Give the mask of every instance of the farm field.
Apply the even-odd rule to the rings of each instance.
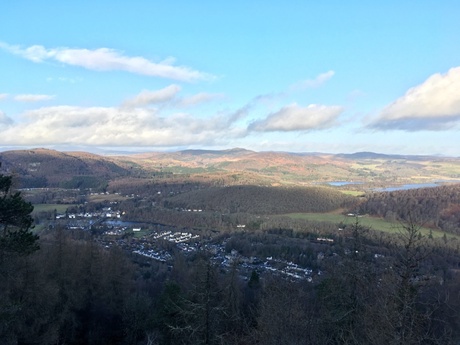
[[[126,200],[129,199],[125,196],[124,196],[117,194],[93,194],[88,196],[88,201],[96,203],[99,202],[109,201],[107,202],[120,201]]]
[[[32,214],[36,214],[40,212],[47,212],[56,210],[57,213],[65,213],[68,208],[76,205],[72,204],[34,204],[34,209]]]
[[[295,219],[304,219],[314,221],[334,223],[337,224],[350,225],[355,223],[356,219],[355,217],[347,216],[335,213],[295,213],[291,214],[287,214],[288,217]],[[393,234],[397,234],[404,224],[397,222],[392,222],[379,218],[367,216],[363,216],[358,218],[361,225],[370,229]],[[442,238],[445,233],[448,239],[453,239],[460,240],[460,236],[443,232],[435,229],[431,229],[425,227],[421,227],[420,230],[424,236],[428,236],[431,230],[432,236],[435,238]]]

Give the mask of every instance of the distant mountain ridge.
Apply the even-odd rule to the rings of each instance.
[[[241,148],[231,148],[233,149],[219,150],[208,150],[194,149],[190,149],[178,151],[179,152],[183,154],[198,155],[207,155],[205,154],[214,155],[242,155],[255,153],[255,151],[253,151]]]

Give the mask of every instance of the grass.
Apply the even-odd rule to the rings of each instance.
[[[122,201],[128,199],[127,197],[121,195],[115,194],[96,194],[92,195],[88,195],[87,197],[90,202],[116,201]]]
[[[59,213],[65,213],[68,208],[76,205],[72,204],[34,204],[34,209],[32,214],[35,214],[41,212],[47,212],[56,210],[58,214]]]
[[[351,190],[341,190],[339,191],[347,195],[356,196],[360,196],[364,194],[364,192],[363,191]]]
[[[350,225],[356,223],[356,218],[335,213],[294,213],[285,215],[294,219],[304,219],[313,221],[326,222],[338,224]],[[399,233],[403,225],[398,222],[392,222],[379,218],[367,216],[358,217],[360,225],[375,230],[393,234]],[[443,232],[435,229],[431,229],[432,236],[435,238],[440,238],[444,236],[445,233],[448,238],[460,239],[460,236]],[[428,236],[430,233],[430,229],[425,227],[421,227],[420,231],[424,236]]]
[[[459,175],[459,171],[460,165],[457,161],[453,161],[451,162],[436,162],[436,164],[432,164],[432,162],[428,162],[426,163],[427,167],[427,170],[437,172],[443,174],[441,173],[448,174]]]

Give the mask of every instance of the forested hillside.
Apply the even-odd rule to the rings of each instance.
[[[169,198],[165,202],[165,206],[169,208],[196,209],[201,209],[209,211],[217,211],[223,213],[233,213],[244,212],[252,214],[278,214],[300,212],[327,212],[335,210],[342,207],[351,206],[357,201],[354,197],[348,196],[331,188],[321,187],[288,188],[278,187],[240,186],[229,186],[231,187],[201,189],[182,194]]]
[[[205,249],[187,256],[178,252],[171,266],[125,252],[116,247],[106,249],[93,241],[88,233],[56,229],[43,234],[40,243],[41,249],[27,256],[2,255],[1,267],[0,334],[3,343],[38,344],[193,344],[259,344],[263,345],[318,344],[456,344],[460,338],[458,322],[460,276],[453,267],[458,267],[459,254],[438,242],[429,243],[419,236],[416,229],[409,226],[399,239],[401,245],[387,241],[383,250],[363,237],[360,228],[352,229],[342,239],[333,245],[311,243],[308,239],[297,239],[278,231],[268,231],[234,237],[226,242],[227,256],[232,258],[234,264],[219,269],[211,259],[211,252]],[[255,269],[247,280],[243,279],[236,269],[240,256],[231,254],[235,249],[245,254],[260,254],[296,257],[296,261],[308,262],[317,273],[311,282],[292,280],[268,273],[260,274]]]
[[[15,175],[21,188],[59,187],[68,188],[102,188],[107,185],[108,181],[116,177],[129,175],[130,171],[119,165],[103,157],[85,152],[72,152],[64,153],[52,150],[42,149],[36,149],[32,150],[23,150],[0,152],[0,159],[4,170]]]
[[[451,233],[460,234],[460,184],[449,185],[432,188],[425,188],[387,192],[376,192],[368,194],[365,203],[361,204],[360,208],[360,212],[379,216],[391,220],[401,220],[406,221],[410,219],[417,219],[428,226],[434,226]]]

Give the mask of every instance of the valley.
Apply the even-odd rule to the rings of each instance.
[[[38,149],[0,152],[2,176],[11,176],[14,187],[26,201],[33,205],[31,233],[39,236],[40,250],[30,255],[35,280],[47,288],[36,291],[44,299],[55,284],[64,287],[56,302],[68,306],[67,318],[77,318],[83,327],[105,330],[94,318],[87,327],[80,317],[108,313],[114,317],[122,317],[123,313],[150,315],[137,339],[144,339],[146,332],[153,332],[163,339],[183,339],[181,334],[170,333],[170,326],[178,327],[187,334],[187,324],[198,325],[202,315],[195,311],[197,319],[184,319],[196,303],[202,308],[216,306],[216,316],[222,326],[210,326],[211,332],[231,332],[242,341],[256,338],[264,318],[272,314],[265,306],[275,306],[278,300],[284,300],[289,292],[299,316],[297,327],[312,327],[314,339],[325,339],[330,335],[328,313],[337,313],[355,281],[361,282],[355,287],[366,318],[374,315],[382,300],[396,304],[395,289],[410,288],[417,292],[409,302],[441,308],[452,308],[458,300],[434,301],[426,294],[436,291],[448,294],[460,285],[460,158],[379,155],[370,153],[349,155],[301,154],[272,152],[262,153],[239,149],[220,151],[190,151],[112,156]],[[240,323],[253,323],[250,328],[230,331],[227,316],[231,311]],[[137,304],[131,305],[130,291],[136,291],[143,304],[156,311],[148,312]],[[128,329],[129,322],[113,320],[109,334],[117,334],[117,323]],[[396,307],[375,321],[384,326],[386,318],[399,313]],[[438,332],[452,326],[448,322],[441,328],[433,328],[433,336],[442,337]],[[171,319],[162,312],[164,307],[178,313]],[[301,306],[305,297],[313,307],[310,311]],[[117,298],[121,309],[115,305],[107,312],[112,298]],[[210,294],[208,303],[198,297],[203,292]],[[420,325],[435,322],[429,318],[421,318]],[[281,327],[279,321],[267,323],[272,327]],[[81,302],[87,298],[94,311]],[[353,320],[362,322],[361,316],[352,314]],[[10,263],[29,259],[19,256]],[[47,297],[51,311],[55,302]],[[413,317],[423,317],[421,308]],[[49,320],[46,327],[60,323]],[[308,312],[314,313],[315,319],[308,319]],[[347,326],[335,325],[337,331]]]

